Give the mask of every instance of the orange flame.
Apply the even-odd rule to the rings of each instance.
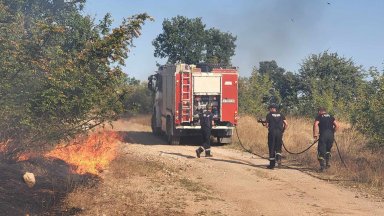
[[[16,160],[17,162],[24,161],[25,161],[33,157],[36,157],[37,155],[37,154],[33,152],[28,152],[30,153],[22,153],[19,155],[18,155]]]
[[[57,158],[63,160],[69,164],[73,165],[73,172],[80,174],[90,173],[96,175],[103,171],[116,156],[117,152],[118,143],[121,139],[119,135],[115,132],[111,131],[99,131],[101,132],[96,132],[89,135],[83,140],[76,139],[69,144],[63,147],[59,147],[45,154],[46,157],[50,157]]]
[[[0,153],[1,153],[5,152],[6,148],[6,147],[5,143],[0,143]]]
[[[4,142],[0,142],[0,153],[6,152],[7,148],[8,148],[8,144],[10,141],[11,140],[7,140]]]

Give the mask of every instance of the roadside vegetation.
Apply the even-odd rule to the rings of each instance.
[[[339,145],[341,154],[347,165],[347,170],[339,161],[336,144],[333,148],[333,166],[327,174],[336,176],[345,182],[360,183],[382,192],[384,180],[384,173],[381,168],[384,164],[384,160],[381,156],[384,151],[384,123],[383,119],[384,95],[384,75],[378,69],[372,67],[366,70],[361,66],[356,66],[352,59],[348,59],[328,51],[308,56],[302,63],[298,73],[292,73],[278,66],[275,60],[260,62],[258,67],[254,67],[251,77],[241,77],[239,83],[239,108],[242,114],[238,128],[241,139],[252,151],[267,153],[267,130],[256,122],[256,118],[265,118],[267,111],[267,106],[272,103],[278,104],[282,113],[288,116],[289,128],[284,135],[284,141],[289,151],[297,152],[301,151],[313,143],[312,134],[313,123],[318,107],[325,107],[341,124],[341,128],[336,134],[336,140]],[[285,155],[290,162],[297,162],[301,166],[314,169],[319,166],[316,158],[317,144],[310,151],[301,155]]]
[[[255,116],[265,114],[268,104],[275,103],[279,105],[281,111],[288,116],[293,116],[309,118],[314,118],[319,107],[324,107],[339,120],[350,123],[352,128],[361,132],[369,138],[365,146],[374,149],[382,149],[384,146],[384,128],[383,113],[384,102],[383,98],[384,90],[384,75],[379,69],[371,67],[367,71],[362,66],[358,66],[350,59],[328,51],[317,54],[313,54],[307,57],[302,63],[298,73],[292,73],[278,66],[275,60],[260,62],[258,67],[255,66],[253,71],[250,77],[242,77],[239,82],[239,108],[241,113]]]
[[[0,182],[5,182],[0,187],[0,215],[7,215],[74,215],[78,210],[74,209],[73,212],[58,212],[57,208],[64,197],[79,185],[96,185],[100,177],[89,173],[72,173],[73,167],[68,161],[43,157],[45,153],[63,143],[71,143],[72,139],[86,133],[92,129],[116,119],[125,113],[138,113],[144,109],[131,101],[135,100],[146,106],[148,105],[136,99],[148,93],[140,82],[124,73],[122,68],[135,39],[141,36],[141,29],[145,22],[153,19],[147,13],[137,14],[123,20],[121,24],[113,28],[111,14],[106,14],[101,21],[95,22],[93,18],[84,14],[83,10],[86,0],[40,0],[36,1],[24,0],[2,0],[0,4],[0,148]],[[28,188],[22,177],[25,172],[33,172],[37,180],[33,188]],[[37,152],[41,153],[40,157],[33,157]],[[66,153],[70,156],[75,153]]]
[[[36,1],[21,0],[17,1],[6,0],[0,2],[0,23],[2,31],[0,33],[0,77],[0,111],[0,142],[7,151],[2,151],[4,157],[9,159],[22,152],[30,150],[43,150],[55,145],[59,140],[71,138],[96,126],[117,118],[124,111],[123,98],[130,98],[129,93],[133,93],[128,76],[121,70],[135,38],[139,37],[142,25],[153,18],[144,13],[136,15],[126,19],[117,27],[111,28],[112,20],[108,13],[99,23],[95,23],[92,17],[83,15],[82,10],[86,0],[60,1],[52,1],[48,0]]]

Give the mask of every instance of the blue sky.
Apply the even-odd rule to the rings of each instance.
[[[146,23],[142,32],[142,36],[134,41],[135,46],[129,54],[124,71],[137,79],[144,80],[156,70],[156,62],[163,63],[167,60],[153,57],[154,49],[151,43],[162,30],[162,22],[166,19],[181,15],[191,18],[201,17],[207,28],[214,27],[237,36],[237,43],[236,53],[232,60],[233,65],[239,67],[240,76],[250,76],[253,66],[258,66],[260,61],[275,60],[279,66],[293,72],[297,72],[303,60],[311,54],[317,54],[327,50],[348,58],[352,58],[357,65],[362,65],[366,70],[371,66],[378,67],[381,71],[384,67],[384,1],[378,0],[363,1],[359,0],[207,0],[87,0],[85,13],[94,17],[96,22],[108,12],[111,13],[114,20],[114,25],[118,25],[124,17],[128,17],[134,14],[146,12],[155,18],[155,21]]]

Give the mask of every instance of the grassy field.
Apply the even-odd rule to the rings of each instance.
[[[321,174],[321,178],[338,181],[354,187],[362,187],[371,189],[375,192],[383,196],[384,166],[383,150],[374,150],[367,148],[367,139],[361,134],[355,130],[347,123],[340,122],[340,127],[335,136],[342,157],[347,167],[346,169],[341,162],[335,144],[333,145],[331,162],[333,166],[325,172]],[[239,136],[244,147],[259,155],[268,158],[267,137],[267,129],[257,122],[256,119],[250,116],[242,116],[237,127]],[[284,134],[283,140],[287,149],[292,152],[300,152],[313,143],[312,133],[313,119],[299,118],[292,117],[287,119],[289,126],[287,130]],[[283,148],[283,163],[292,166],[302,167],[301,169],[315,172],[319,167],[317,159],[317,143],[308,151],[299,155],[288,154]],[[239,142],[237,138],[234,138],[234,146],[239,147]]]

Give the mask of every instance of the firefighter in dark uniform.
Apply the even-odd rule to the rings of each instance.
[[[313,135],[314,139],[318,139],[318,158],[320,165],[320,171],[330,167],[331,150],[334,140],[334,134],[337,128],[338,128],[338,124],[333,116],[327,113],[325,108],[318,108],[318,114],[314,122],[313,129]]]
[[[205,155],[206,157],[210,157],[212,156],[210,148],[211,147],[210,142],[211,130],[213,125],[214,125],[212,109],[212,106],[208,104],[206,107],[206,111],[203,112],[199,114],[199,118],[201,127],[201,131],[203,139],[203,143],[202,146],[197,149],[196,150],[196,154],[199,159],[201,154],[201,153],[205,151]]]
[[[270,112],[267,114],[266,119],[266,123],[265,125],[268,129],[268,138],[269,158],[270,164],[266,167],[269,169],[274,169],[276,163],[276,161],[279,167],[281,164],[282,150],[281,152],[282,146],[282,139],[284,131],[287,129],[288,125],[287,120],[286,122],[285,116],[277,111],[277,105],[273,104],[272,104],[268,107]]]

